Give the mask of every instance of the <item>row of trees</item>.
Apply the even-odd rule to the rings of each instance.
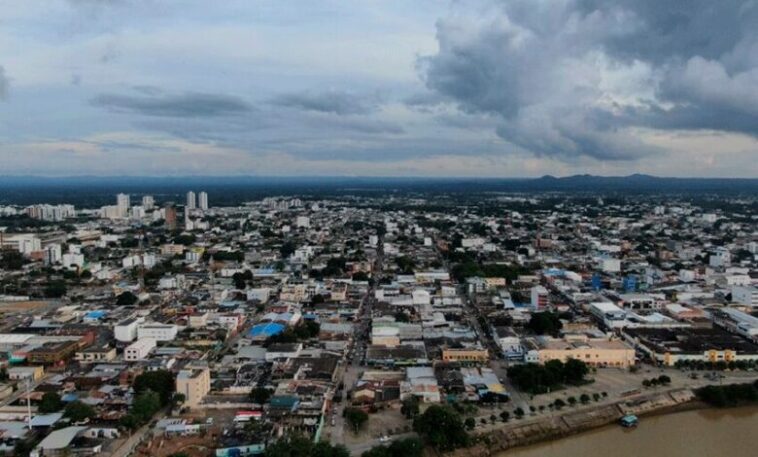
[[[423,442],[417,438],[412,437],[403,439],[396,440],[387,446],[382,445],[374,447],[362,454],[362,457],[421,457],[423,453]]]
[[[671,378],[666,375],[661,375],[661,376],[643,380],[641,384],[645,387],[654,387],[660,385],[665,386],[671,384]]]
[[[272,444],[268,445],[265,451],[265,457],[350,457],[349,451],[342,445],[334,446],[327,442],[323,441],[315,443],[310,439],[298,434],[292,434],[281,439]]]
[[[539,365],[532,363],[514,366],[508,369],[508,377],[522,390],[534,394],[546,393],[550,390],[554,390],[564,385],[579,385],[586,382],[585,376],[589,373],[589,369],[585,363],[577,359],[570,359],[565,363],[555,359],[547,362],[543,365]]]
[[[698,398],[707,403],[717,407],[725,407],[736,406],[741,404],[758,402],[758,380],[752,383],[740,384],[732,384],[720,386],[711,385],[701,388],[696,391]]]

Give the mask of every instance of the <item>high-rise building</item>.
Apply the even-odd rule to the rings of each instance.
[[[207,193],[203,191],[199,193],[198,197],[199,201],[199,208],[202,210],[208,210],[209,206],[208,205],[208,197]]]
[[[165,215],[164,214],[165,224],[166,228],[170,230],[175,230],[177,227],[177,212],[175,207],[171,204],[167,204],[164,209]]]
[[[196,207],[196,194],[192,191],[188,191],[186,197],[186,208],[189,209],[195,209]]]
[[[127,194],[119,193],[117,196],[117,206],[121,217],[125,217],[128,215],[128,211],[130,207],[130,196]]]
[[[145,210],[148,211],[153,209],[155,204],[154,197],[150,195],[144,195],[142,199],[142,205]]]

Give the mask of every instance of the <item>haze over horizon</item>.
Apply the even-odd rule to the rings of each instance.
[[[24,2],[0,0],[0,176],[20,175],[167,176],[204,175],[313,176],[530,177],[584,174],[622,176],[638,173],[670,177],[758,177],[758,3],[741,1],[635,2],[588,0],[431,1],[335,2],[224,1],[209,7],[207,2],[163,0],[69,0]]]

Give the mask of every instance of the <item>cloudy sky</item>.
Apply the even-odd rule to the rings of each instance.
[[[0,0],[0,174],[83,175],[225,175],[492,176],[513,177],[586,173],[613,175],[648,173],[659,175],[758,177],[758,1],[564,0],[371,1],[139,0]]]

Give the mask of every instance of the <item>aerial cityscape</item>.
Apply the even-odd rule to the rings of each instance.
[[[758,444],[758,2],[739,0],[509,0],[325,1],[287,0],[0,0],[0,457],[757,457]]]

